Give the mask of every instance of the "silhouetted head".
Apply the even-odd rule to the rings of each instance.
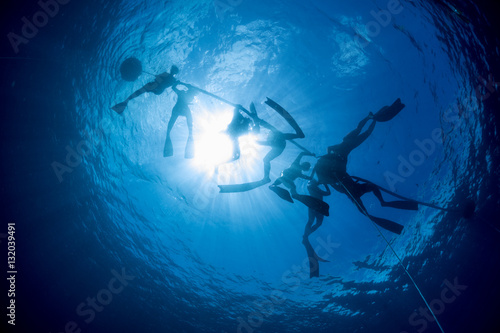
[[[309,162],[305,162],[301,163],[301,169],[304,171],[308,171],[310,169],[311,165]]]
[[[172,65],[170,70],[170,74],[173,75],[174,75],[178,74],[179,70],[177,66],[173,65]]]
[[[338,150],[341,145],[339,144],[336,145],[328,147],[328,151],[327,152],[328,154],[332,154]]]
[[[311,179],[308,183],[309,186],[318,186],[319,184],[317,180],[315,179]]]

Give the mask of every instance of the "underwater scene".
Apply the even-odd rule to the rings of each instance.
[[[116,1],[40,0],[2,4],[1,92],[2,220],[0,239],[2,266],[2,332],[93,333],[125,332],[348,333],[497,332],[500,327],[500,249],[499,44],[496,4],[490,1],[454,0],[304,0],[171,0]]]

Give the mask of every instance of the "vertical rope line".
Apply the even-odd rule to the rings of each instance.
[[[440,329],[442,333],[445,333],[433,310],[431,308],[429,304],[418,286],[413,278],[409,272],[403,264],[401,259],[396,252],[387,239],[383,234],[377,225],[370,219],[370,220],[375,228],[387,244],[393,253],[396,257],[400,265],[404,270],[408,276],[424,302],[434,318],[436,323]],[[338,178],[336,174],[334,174],[335,177],[356,204],[360,210],[364,211],[367,216],[369,215],[365,208],[361,206],[351,193],[345,186]]]

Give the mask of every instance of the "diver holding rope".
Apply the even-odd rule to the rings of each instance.
[[[312,173],[317,175],[319,184],[327,184],[337,191],[346,194],[359,210],[377,225],[387,230],[397,234],[401,234],[403,226],[395,222],[370,215],[367,211],[360,197],[367,193],[372,192],[377,198],[383,207],[389,207],[407,210],[418,210],[418,202],[411,200],[385,201],[378,186],[370,182],[355,181],[346,171],[347,161],[349,153],[366,140],[373,131],[377,121],[387,121],[391,119],[401,111],[405,106],[399,98],[390,106],[385,106],[375,114],[370,113],[367,117],[360,121],[357,127],[347,135],[343,139],[342,143],[328,147],[328,153],[320,157]],[[363,128],[370,120],[371,123],[366,131],[362,132]]]

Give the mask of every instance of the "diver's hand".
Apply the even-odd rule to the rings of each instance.
[[[308,156],[316,157],[316,154],[311,152],[305,152],[305,155]]]

